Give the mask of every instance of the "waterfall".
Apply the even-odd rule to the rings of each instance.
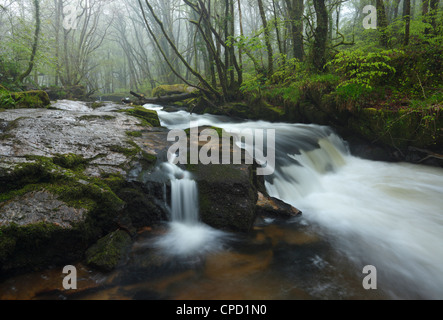
[[[171,188],[171,197],[170,210],[171,222],[178,222],[192,225],[198,223],[199,219],[198,194],[197,183],[192,178],[190,173],[169,162],[162,164],[162,170],[166,172],[170,180]]]
[[[221,250],[225,242],[229,237],[226,233],[212,228],[201,222],[199,218],[198,190],[196,181],[192,179],[191,173],[182,169],[170,162],[163,163],[159,168],[167,175],[171,185],[171,196],[169,208],[170,214],[169,230],[166,234],[160,237],[153,244],[165,254],[170,256],[194,259],[196,257]]]

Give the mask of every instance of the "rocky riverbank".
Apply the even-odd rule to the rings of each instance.
[[[155,179],[156,166],[166,159],[166,152],[170,145],[167,139],[167,130],[161,127],[156,112],[137,106],[126,106],[113,103],[92,104],[65,100],[50,104],[47,108],[7,109],[0,113],[0,274],[4,275],[81,261],[107,272],[122,263],[139,231],[152,228],[168,220],[168,212],[165,206],[163,191],[168,182]],[[241,232],[248,232],[258,216],[269,214],[269,201],[263,203],[263,197],[267,197],[257,180],[253,166],[234,165],[228,166],[198,166],[191,168],[199,187],[202,221],[216,228]],[[288,209],[281,204],[279,211]]]

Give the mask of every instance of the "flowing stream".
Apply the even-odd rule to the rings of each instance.
[[[364,160],[351,155],[344,141],[328,128],[314,125],[274,124],[263,122],[234,122],[230,119],[209,115],[191,115],[185,112],[167,113],[154,106],[145,107],[157,109],[163,125],[171,129],[185,129],[192,122],[202,126],[208,125],[229,129],[251,128],[276,129],[276,172],[266,179],[266,186],[270,195],[291,204],[303,211],[305,223],[316,226],[321,234],[331,242],[334,250],[347,259],[361,272],[366,265],[376,266],[378,287],[390,298],[412,298],[443,299],[443,169],[402,163],[394,164]]]
[[[198,197],[196,183],[189,173],[170,163],[164,163],[158,168],[171,180],[170,220],[160,232],[150,232],[135,245],[131,260],[127,267],[111,275],[104,275],[80,266],[81,280],[79,287],[93,287],[68,298],[87,299],[163,299],[346,299],[443,299],[443,169],[402,163],[396,164],[364,160],[351,155],[345,142],[330,129],[322,126],[234,120],[226,117],[207,115],[192,115],[183,111],[169,113],[156,106],[147,104],[146,108],[157,110],[163,126],[172,129],[188,129],[191,122],[228,129],[276,129],[276,153],[275,174],[266,177],[266,187],[270,195],[291,204],[304,212],[303,216],[284,222],[268,219],[258,222],[250,235],[235,235],[213,229],[200,222],[198,215]],[[52,293],[47,279],[54,279],[59,287],[60,278],[59,269],[25,276],[6,283],[0,291],[0,298],[60,298],[60,292]],[[362,283],[366,275],[362,270],[369,264],[377,269],[376,290],[364,290]],[[30,289],[32,283],[37,289]]]

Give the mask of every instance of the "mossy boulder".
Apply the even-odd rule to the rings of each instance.
[[[90,266],[106,272],[112,271],[122,263],[123,263],[129,252],[132,244],[132,240],[128,233],[121,230],[117,230],[98,240],[96,244],[89,248],[86,253],[86,263]]]
[[[5,275],[11,272],[15,272],[31,270],[37,270],[42,267],[49,265],[55,265],[68,263],[81,258],[83,250],[87,247],[85,240],[80,233],[74,229],[67,229],[50,223],[40,222],[40,223],[23,226],[15,224],[0,227],[0,270],[1,274]]]
[[[48,95],[45,91],[37,90],[33,91],[17,92],[10,92],[4,89],[0,88],[0,107],[6,109],[18,109],[41,108],[47,108],[50,104],[50,100]]]
[[[255,207],[258,199],[257,190],[254,180],[253,165],[204,165],[200,164],[187,167],[194,175],[198,185],[199,197],[200,217],[203,222],[217,229],[238,232],[249,232],[254,224],[256,217]]]
[[[151,95],[154,97],[158,97],[187,93],[191,93],[196,90],[195,89],[186,85],[182,84],[176,84],[172,85],[161,85],[153,89]]]
[[[153,110],[149,110],[141,106],[134,106],[134,107],[120,111],[140,119],[143,121],[143,125],[155,127],[160,127],[161,125],[158,116],[157,112]]]
[[[89,99],[87,90],[85,86],[81,85],[76,85],[74,86],[69,86],[61,87],[53,86],[43,89],[47,93],[50,99],[54,101],[57,100],[61,100],[65,99],[74,100],[85,101]]]
[[[54,265],[72,263],[82,259],[86,249],[103,236],[120,228],[136,230],[165,220],[165,215],[143,187],[141,177],[152,169],[157,160],[158,141],[167,141],[163,129],[158,137],[152,126],[140,118],[120,112],[79,109],[74,104],[69,111],[70,103],[66,100],[64,109],[6,110],[0,114],[0,200],[0,274],[31,270]],[[158,121],[157,113],[146,110],[142,115],[151,122]],[[127,132],[140,132],[129,136]]]

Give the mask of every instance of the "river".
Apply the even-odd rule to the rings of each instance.
[[[210,125],[227,129],[276,129],[276,153],[275,174],[266,178],[266,187],[270,195],[286,202],[303,211],[303,216],[284,222],[268,219],[258,222],[250,235],[237,235],[215,230],[199,222],[197,217],[189,218],[185,211],[195,214],[198,209],[194,183],[187,173],[167,162],[161,169],[171,176],[172,197],[171,210],[173,217],[162,229],[144,233],[135,245],[127,266],[106,276],[79,264],[79,287],[87,288],[74,294],[66,295],[59,289],[62,277],[57,269],[26,275],[9,280],[0,287],[0,298],[63,299],[224,299],[273,300],[310,299],[443,299],[443,169],[403,163],[397,164],[364,160],[351,155],[345,142],[329,128],[322,126],[235,120],[214,115],[192,115],[184,111],[164,112],[161,107],[145,106],[157,110],[163,126],[172,129],[188,129],[191,122],[200,126]],[[377,289],[365,289],[362,284],[368,274],[363,273],[364,266],[374,266],[376,271],[370,274]]]

